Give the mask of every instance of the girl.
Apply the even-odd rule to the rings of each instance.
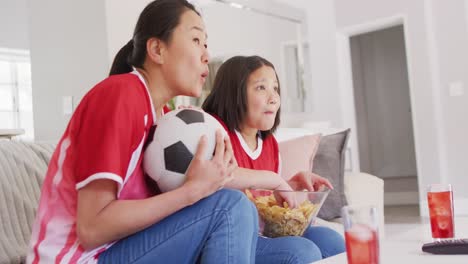
[[[200,16],[191,4],[184,0],[158,0],[148,4],[139,17],[132,40],[121,49],[115,58],[109,77],[98,84],[87,93],[76,110],[52,157],[44,183],[28,254],[28,263],[180,263],[254,263],[258,220],[255,208],[241,192],[232,190],[218,190],[232,179],[232,173],[236,166],[230,141],[222,139],[221,133],[217,134],[216,149],[213,159],[207,161],[201,159],[206,147],[206,139],[202,137],[194,158],[186,174],[187,180],[180,188],[156,196],[145,182],[142,166],[142,154],[150,129],[163,114],[165,104],[176,95],[199,96],[208,72],[207,68],[208,58],[205,27]]]
[[[294,175],[288,183],[279,175],[280,167],[280,161],[277,141],[272,134],[279,124],[280,108],[280,86],[274,67],[269,61],[257,56],[244,57],[236,56],[226,61],[220,68],[216,76],[212,91],[203,104],[202,108],[220,119],[228,132],[239,167],[234,173],[239,176],[227,186],[239,189],[254,188],[276,189],[280,190],[305,189],[312,190],[317,189],[321,184],[333,188],[328,180],[309,172],[300,172]],[[257,244],[256,263],[307,263],[340,253],[345,251],[343,238],[336,232],[328,228],[312,226],[307,229],[303,237],[286,237],[271,239],[260,237]],[[293,197],[283,196],[285,200],[294,207],[296,203]],[[297,261],[286,262],[293,259]]]

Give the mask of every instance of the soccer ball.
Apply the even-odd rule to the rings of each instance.
[[[159,189],[163,192],[169,191],[181,186],[185,180],[185,174],[190,163],[196,152],[199,141],[202,135],[207,135],[207,147],[205,152],[203,158],[207,160],[212,158],[214,153],[216,142],[216,130],[220,129],[226,137],[227,135],[224,128],[213,116],[201,110],[189,109],[173,110],[166,114],[159,119],[153,135],[149,135],[149,140],[153,139],[148,145],[144,153],[143,163],[144,169],[147,175],[157,182]]]

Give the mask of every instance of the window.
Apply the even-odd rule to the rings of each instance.
[[[30,56],[28,51],[7,49],[0,48],[0,129],[11,129],[20,128],[25,130],[25,135],[21,136],[26,139],[34,139],[33,120],[32,97],[31,74]]]

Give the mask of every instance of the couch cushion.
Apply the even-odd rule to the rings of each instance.
[[[317,151],[319,144],[321,136],[319,133],[314,135],[309,135],[296,138],[280,142],[279,143],[279,150],[281,158],[281,175],[284,179],[288,179],[295,175],[297,172],[304,171],[310,171],[313,165],[313,161]]]
[[[318,214],[319,217],[326,220],[330,220],[339,217],[341,213],[340,211],[343,206],[347,205],[347,203],[344,191],[344,179],[345,157],[345,152],[350,130],[350,128],[341,132],[334,134],[322,136],[314,161],[312,171],[317,174],[328,179],[334,187],[334,191],[331,191]]]
[[[0,140],[0,263],[20,263],[25,261],[26,252],[31,234],[32,224],[34,220],[40,194],[41,185],[43,181],[51,155],[55,146],[48,143],[30,143],[6,140]]]

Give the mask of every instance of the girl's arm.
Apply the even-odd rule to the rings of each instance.
[[[234,172],[236,176],[234,180],[225,185],[226,187],[238,189],[242,190],[247,189],[258,189],[283,190],[287,190],[291,191],[293,190],[289,184],[278,174],[270,171],[262,170],[258,170],[242,168],[238,167]],[[295,208],[298,204],[295,193],[283,192],[275,196],[279,204],[283,204],[283,201],[286,201],[290,207]]]
[[[278,174],[271,171],[263,170],[257,170],[238,167],[233,173],[236,175],[235,179],[226,185],[226,187],[242,190],[245,189],[269,189],[273,190],[278,189],[285,190],[289,190],[291,189],[288,183]]]
[[[88,250],[99,246],[128,236],[144,229],[185,207],[190,205],[222,188],[226,183],[232,180],[232,172],[237,168],[228,137],[223,140],[222,134],[218,130],[215,154],[212,160],[203,160],[203,154],[206,150],[206,137],[202,137],[193,159],[187,171],[185,184],[172,191],[148,198],[139,200],[117,200],[117,184],[110,180],[94,180],[78,191],[77,218],[77,233],[81,246]]]

